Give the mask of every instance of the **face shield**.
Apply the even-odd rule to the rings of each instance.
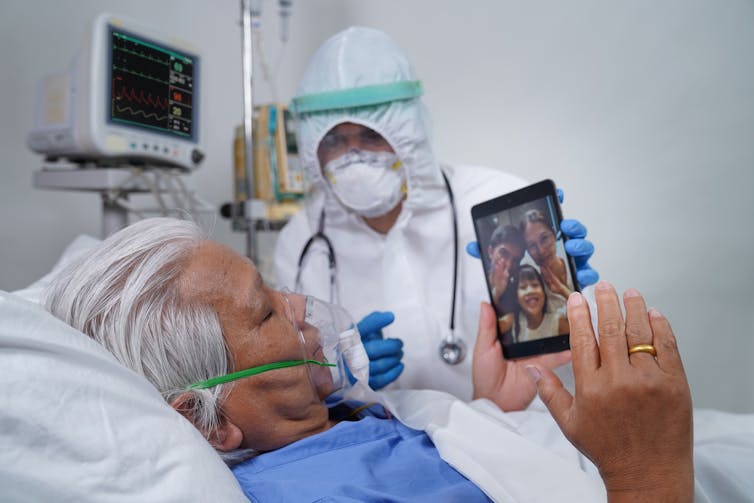
[[[365,147],[366,150],[384,150],[385,132],[380,130],[371,120],[365,122],[357,117],[364,113],[369,116],[369,112],[391,103],[417,99],[423,94],[421,82],[416,80],[403,80],[394,82],[332,90],[300,95],[293,98],[289,108],[295,123],[297,147],[304,163],[319,166],[319,162],[313,163],[320,153],[320,148],[340,148],[332,142],[336,137],[326,135],[332,128],[344,122],[353,122],[376,130],[375,136],[363,138],[363,145],[375,147],[374,142],[381,142],[374,148]],[[341,153],[329,153],[328,158],[332,159],[346,153],[344,149]],[[316,179],[318,174],[313,172],[312,179]]]
[[[190,389],[204,389],[278,369],[306,365],[308,375],[318,400],[322,400],[334,394],[340,397],[345,397],[352,384],[349,373],[358,381],[369,382],[369,360],[361,341],[361,337],[349,314],[339,306],[322,301],[313,297],[295,294],[285,290],[281,292],[285,302],[286,312],[293,327],[296,331],[300,348],[300,358],[277,361],[219,376],[190,385]],[[328,406],[336,405],[341,400],[328,400]]]
[[[350,27],[328,39],[314,53],[303,75],[289,108],[297,117],[297,135],[301,164],[308,176],[312,189],[307,215],[311,227],[316,229],[323,205],[330,223],[337,224],[346,213],[325,179],[317,149],[327,132],[340,124],[351,123],[368,127],[387,139],[406,170],[408,192],[405,209],[430,209],[446,205],[445,189],[439,167],[434,157],[430,143],[431,127],[428,112],[421,101],[422,87],[410,62],[400,47],[382,31],[364,27]]]
[[[373,106],[392,102],[417,98],[423,94],[421,81],[412,81],[401,81],[326,91],[317,93],[299,95],[293,98],[291,108],[297,115],[301,115]]]

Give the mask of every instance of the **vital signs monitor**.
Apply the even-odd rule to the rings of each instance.
[[[63,157],[74,162],[92,160],[124,161],[195,169],[204,157],[200,140],[200,58],[197,50],[165,34],[118,16],[102,13],[94,21],[81,50],[67,71],[45,77],[38,85],[34,121],[27,141],[30,148],[51,158]]]

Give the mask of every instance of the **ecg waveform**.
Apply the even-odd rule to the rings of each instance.
[[[121,107],[116,104],[116,111],[120,113],[126,112],[133,117],[141,116],[146,119],[152,119],[156,121],[161,122],[166,120],[170,117],[167,115],[163,115],[161,116],[153,112],[147,113],[140,109],[134,109],[128,106]]]
[[[131,102],[135,102],[142,105],[148,105],[154,108],[158,108],[164,110],[168,109],[169,102],[168,98],[160,98],[159,96],[153,97],[151,93],[149,93],[144,97],[144,90],[140,89],[137,94],[136,89],[127,90],[125,86],[120,88],[115,97],[116,101],[124,98]]]
[[[111,39],[111,73],[110,106],[111,120],[182,136],[191,136],[193,132],[194,111],[193,107],[194,59],[148,41],[143,41],[133,36],[113,31]]]

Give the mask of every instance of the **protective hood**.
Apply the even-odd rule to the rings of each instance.
[[[335,224],[349,217],[325,181],[317,155],[317,147],[326,133],[339,123],[350,122],[369,127],[383,136],[390,144],[406,169],[408,192],[402,211],[408,215],[417,210],[447,205],[446,193],[440,170],[431,151],[428,113],[420,100],[421,87],[408,60],[396,44],[381,31],[369,28],[351,27],[328,39],[314,54],[302,80],[292,107],[298,116],[300,155],[314,190],[324,193],[328,224]],[[305,106],[310,100],[324,97],[326,104],[312,109]]]

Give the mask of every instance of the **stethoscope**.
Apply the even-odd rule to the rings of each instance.
[[[455,334],[455,311],[457,291],[458,275],[458,227],[454,195],[446,175],[442,173],[443,178],[449,198],[451,209],[454,241],[453,254],[453,284],[450,314],[449,332],[443,339],[438,349],[440,357],[447,365],[456,365],[464,360],[467,349],[465,342]],[[303,247],[298,262],[297,273],[295,279],[295,290],[300,291],[301,284],[300,282],[304,261],[311,247],[317,240],[321,240],[327,248],[330,290],[330,301],[335,303],[336,283],[336,257],[331,241],[324,232],[325,220],[325,211],[323,207],[319,220],[317,231],[309,238]]]

